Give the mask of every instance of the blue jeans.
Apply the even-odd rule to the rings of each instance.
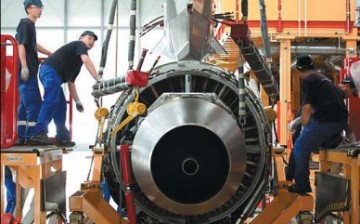
[[[312,152],[318,149],[326,140],[339,134],[343,131],[345,127],[347,122],[339,122],[333,123],[319,122],[311,119],[309,123],[303,130],[298,138],[295,143],[294,150],[295,174],[295,184],[301,188],[310,186],[309,175],[310,175],[309,164],[310,156]]]
[[[40,70],[39,78],[44,87],[44,100],[41,106],[39,114],[38,121],[35,127],[34,135],[47,134],[48,130],[48,126],[53,118],[56,126],[57,137],[56,135],[57,140],[69,140],[69,132],[65,125],[67,108],[66,101],[63,90],[61,86],[61,80],[54,68],[50,66],[46,65],[41,65]]]
[[[38,85],[37,74],[31,74],[26,82],[22,81],[19,74],[19,83],[18,87],[19,95],[19,101],[17,123],[17,128],[18,138],[22,139],[26,139],[32,136],[38,117],[42,101],[40,91]]]
[[[5,213],[8,213],[13,214],[14,211],[16,206],[16,185],[13,181],[12,178],[5,178],[6,196],[7,205],[6,203]]]

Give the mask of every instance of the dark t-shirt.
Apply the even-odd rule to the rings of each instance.
[[[21,19],[17,27],[15,37],[19,45],[24,45],[25,49],[27,65],[30,73],[30,75],[37,75],[38,71],[38,64],[39,66],[37,50],[36,33],[35,26],[34,22],[33,22],[27,18],[22,18],[24,19]],[[19,61],[19,71],[21,71],[21,64]]]
[[[43,63],[52,67],[56,70],[62,81],[62,83],[70,82],[74,82],[80,71],[83,64],[80,55],[88,55],[86,44],[81,41],[73,41],[63,46],[56,51],[43,62]]]
[[[344,97],[337,87],[326,77],[320,74],[314,73],[308,76],[302,80],[302,84],[303,104],[311,104],[313,111],[312,111],[314,119],[321,122],[338,122],[347,121],[348,113],[347,109],[344,102]]]

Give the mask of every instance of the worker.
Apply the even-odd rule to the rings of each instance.
[[[357,61],[355,62],[351,65],[350,70],[352,77],[351,75],[357,94],[357,95],[360,99],[360,61]]]
[[[330,138],[340,135],[347,125],[348,112],[339,90],[326,76],[314,70],[314,64],[310,56],[305,55],[297,58],[296,67],[302,80],[301,87],[303,102],[301,112],[301,118],[303,129],[300,134],[295,143],[294,148],[295,176],[295,184],[287,189],[291,192],[295,192],[301,194],[311,192],[309,177],[309,161],[311,153],[315,150]]]
[[[18,44],[19,56],[19,72],[18,81],[19,99],[17,129],[18,138],[15,144],[18,145],[24,145],[28,137],[31,136],[38,117],[39,110],[42,102],[41,96],[38,85],[38,80],[37,78],[39,62],[38,55],[38,51],[46,55],[50,55],[52,53],[37,43],[36,34],[35,23],[42,13],[43,7],[41,0],[26,0],[23,2],[27,18],[22,18],[19,23],[16,30],[16,39]]]
[[[5,166],[5,178],[6,196],[6,204],[5,213],[13,214],[16,206],[16,185],[13,179],[13,175],[12,172],[8,166]]]
[[[71,147],[75,146],[75,143],[69,140],[69,131],[65,125],[67,108],[64,93],[61,87],[62,83],[68,83],[70,95],[75,101],[76,105],[76,109],[80,112],[84,112],[84,107],[80,100],[74,83],[80,71],[83,64],[95,80],[99,81],[99,77],[93,63],[88,55],[88,50],[92,49],[98,36],[92,31],[84,31],[80,36],[79,40],[71,42],[61,47],[45,60],[40,67],[40,72],[39,74],[40,80],[44,87],[44,100],[41,107],[37,123],[33,135],[29,140],[31,145],[48,145],[52,144],[47,135],[48,129],[48,125],[52,119],[54,119],[57,134],[56,139],[58,145],[66,147]]]
[[[342,82],[338,85],[339,87],[340,93],[342,97],[344,100],[350,97],[354,97],[358,94],[357,93],[354,82],[352,77],[347,77],[342,80]],[[295,143],[300,134],[302,129],[301,116],[301,107],[298,112],[297,112],[295,116],[296,117],[294,120],[289,123],[288,128],[292,133],[292,142]],[[287,181],[292,181],[294,178],[295,173],[294,154],[292,150],[289,157],[289,161],[285,171]],[[344,131],[345,131],[345,137],[343,143],[351,142],[349,143],[356,142],[356,138],[355,134],[351,129],[349,125],[347,125]],[[334,140],[335,145],[333,144],[327,144],[327,146],[325,147],[333,148],[338,146]]]
[[[356,97],[358,93],[357,94],[357,89],[356,89],[353,77],[352,77],[348,76],[350,77],[345,77],[339,85],[339,87],[343,92],[345,96],[343,97],[347,98],[352,97]]]

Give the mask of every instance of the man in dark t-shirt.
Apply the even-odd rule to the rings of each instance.
[[[43,9],[43,5],[41,0],[24,0],[24,6],[27,17],[21,19],[16,29],[16,33],[15,37],[17,41],[19,53],[18,74],[18,79],[19,101],[17,123],[17,140],[16,145],[24,145],[26,140],[33,134],[33,131],[36,124],[40,108],[42,101],[37,78],[39,62],[38,56],[38,52],[48,55],[52,53],[37,42],[35,23],[42,13]]]
[[[93,63],[88,55],[88,51],[93,47],[97,37],[92,31],[84,31],[81,35],[78,41],[71,42],[61,47],[45,60],[40,67],[40,72],[39,74],[40,80],[44,87],[44,99],[40,111],[37,123],[35,127],[34,134],[27,143],[30,145],[49,145],[51,143],[47,135],[48,129],[48,124],[54,119],[57,134],[56,139],[59,146],[71,147],[76,144],[73,142],[69,141],[69,131],[65,125],[67,105],[64,93],[61,87],[62,83],[68,83],[70,95],[75,101],[77,110],[82,113],[84,109],[77,93],[76,87],[74,83],[78,75],[83,64],[95,80],[98,81],[99,77]]]
[[[341,97],[344,100],[351,97],[356,97],[357,93],[354,83],[353,79],[350,77],[345,77],[342,81],[338,86],[338,90]],[[301,106],[295,116],[296,118],[290,123],[288,128],[292,133],[292,142],[295,143],[300,134],[302,129],[301,118]],[[285,170],[286,178],[287,181],[293,181],[295,174],[295,166],[293,150],[292,149],[289,159],[288,164]],[[356,142],[356,137],[354,133],[350,127],[348,123],[344,131],[345,131],[345,139],[340,139],[341,141],[345,140],[349,142]],[[338,142],[339,138],[329,138],[321,147],[329,148],[333,148],[338,146]]]
[[[302,103],[301,116],[302,126],[304,127],[300,135],[297,139],[294,146],[295,178],[295,185],[288,188],[290,192],[304,193],[311,192],[309,177],[310,173],[309,168],[309,161],[311,153],[324,143],[328,139],[341,133],[347,125],[348,112],[343,99],[339,90],[328,78],[314,70],[314,65],[309,55],[298,57],[296,66],[302,80],[301,86],[303,102]]]

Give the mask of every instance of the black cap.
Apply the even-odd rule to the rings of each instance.
[[[41,0],[24,0],[24,1],[23,3],[25,8],[26,8],[31,5],[35,5],[40,8],[44,7],[43,6],[43,4]]]
[[[297,58],[296,65],[296,69],[300,70],[301,71],[314,69],[314,64],[310,56],[308,55],[302,55]]]
[[[342,81],[343,84],[349,84],[351,88],[355,88],[355,84],[353,78],[349,76],[350,77],[345,77]]]
[[[83,32],[80,37],[87,36],[85,35],[93,36],[96,42],[98,39],[97,35],[93,32],[88,30],[87,30]]]

